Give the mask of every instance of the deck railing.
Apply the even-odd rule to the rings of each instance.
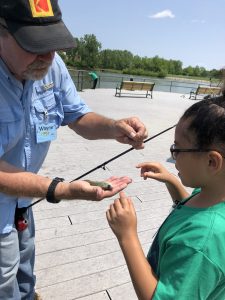
[[[117,74],[113,74],[102,72],[98,72],[99,79],[98,81],[97,88],[115,88],[121,81],[130,80],[131,78],[135,81],[151,81],[155,82],[155,86],[154,90],[159,91],[179,93],[188,94],[193,88],[197,88],[199,84],[208,86],[211,85],[211,81],[203,81],[185,80],[179,79],[175,80],[165,79],[146,77],[136,76]],[[80,91],[91,88],[92,86],[92,80],[87,71],[85,70],[81,70],[69,69],[70,74],[76,85],[77,90]]]

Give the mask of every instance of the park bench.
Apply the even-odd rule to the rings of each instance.
[[[210,97],[213,96],[220,95],[221,93],[221,87],[217,86],[219,87],[211,86],[200,86],[200,85],[196,88],[198,89],[192,89],[190,92],[189,100],[190,99],[193,97],[196,101],[198,95],[209,95]]]
[[[126,95],[132,95],[137,97],[138,96],[143,95],[147,98],[150,94],[151,99],[152,98],[152,94],[155,83],[151,82],[146,82],[128,81],[123,81],[116,87],[116,91],[115,96],[119,95],[120,98],[121,94]],[[145,94],[141,93],[136,93],[122,92],[122,90],[131,91],[146,91],[146,93]]]

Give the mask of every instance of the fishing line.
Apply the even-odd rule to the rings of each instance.
[[[103,168],[105,171],[105,166],[111,162],[126,154],[135,149],[136,148],[132,147],[119,154],[101,164],[83,174],[79,176],[71,181],[70,182],[70,183],[80,179],[93,172],[101,168]],[[168,131],[172,129],[176,126],[176,124],[172,126],[147,139],[142,142],[145,143],[146,143],[155,138]],[[34,202],[27,207],[27,209],[32,206],[36,204],[45,199],[45,197],[43,197]]]

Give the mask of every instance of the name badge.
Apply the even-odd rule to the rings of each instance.
[[[37,124],[36,125],[36,141],[37,143],[41,143],[50,141],[55,140],[57,136],[56,125],[53,123],[47,123],[49,124],[43,123],[39,123]]]

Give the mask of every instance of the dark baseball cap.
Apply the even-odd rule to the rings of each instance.
[[[72,35],[67,28],[62,20],[62,15],[57,0],[0,0],[0,24],[7,28],[9,32],[23,49],[32,53],[41,54],[47,53],[53,51],[72,48],[75,47],[75,41]]]

